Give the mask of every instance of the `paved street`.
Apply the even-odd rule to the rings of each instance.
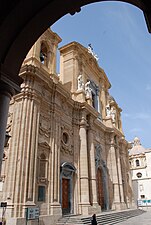
[[[132,224],[136,225],[134,224],[139,225],[151,225],[151,209],[150,211],[146,211],[146,212],[140,215],[127,220],[120,223],[117,224],[119,225],[134,225]]]

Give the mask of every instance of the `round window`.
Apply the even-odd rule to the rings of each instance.
[[[68,135],[68,134],[64,132],[63,135],[63,141],[66,145],[68,142],[68,138],[69,140]]]
[[[142,173],[139,172],[136,174],[138,178],[141,178],[142,177]]]

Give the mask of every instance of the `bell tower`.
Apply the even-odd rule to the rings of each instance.
[[[49,29],[47,29],[44,33],[37,41],[32,47],[26,57],[23,63],[23,65],[32,65],[39,68],[40,69],[44,70],[50,74],[56,74],[56,57],[58,45],[61,41],[61,38],[55,33]]]

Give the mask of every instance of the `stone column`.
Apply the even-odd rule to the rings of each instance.
[[[28,193],[26,197],[25,196],[26,201],[36,202],[35,195],[36,190],[35,189],[36,178],[37,172],[36,174],[37,163],[37,159],[38,143],[39,125],[40,107],[40,99],[36,98],[36,96],[32,99],[31,103],[30,108],[31,106],[31,114],[29,120],[29,138],[27,148],[28,146],[28,153],[27,160],[29,161],[28,168],[26,168],[27,183],[27,187]]]
[[[15,202],[14,216],[20,217],[24,216],[24,206],[27,202],[34,205],[35,197],[35,189],[36,175],[37,155],[38,134],[39,122],[39,110],[40,100],[36,94],[33,94],[33,91],[26,87],[26,90],[22,89],[22,93],[15,97],[16,105],[15,103],[15,108],[19,108],[18,117],[14,122],[14,132],[16,132],[16,136],[15,136],[11,147],[13,152],[14,152],[16,163],[14,166],[12,160],[12,168],[15,168],[9,173],[13,175],[11,175],[8,182],[11,182],[11,176],[14,177],[14,187],[12,201]],[[33,80],[31,78],[30,83],[33,84]],[[10,185],[10,191],[12,188]]]
[[[89,190],[88,165],[88,160],[87,143],[87,136],[86,125],[87,127],[86,115],[84,111],[82,117],[80,124],[79,137],[80,135],[80,181],[81,199],[81,204],[80,202],[81,207],[81,211],[83,215],[88,215],[90,203],[89,200]]]
[[[100,102],[100,97],[99,93],[100,95],[99,88],[96,89],[97,103],[97,110],[99,114],[99,119],[103,120],[102,119],[102,110]]]
[[[79,136],[79,108],[76,102],[75,105],[73,113],[73,118],[72,116],[73,124],[72,122],[73,128],[73,149],[74,165],[76,169],[79,168]],[[74,178],[74,189],[73,187],[74,195],[74,214],[80,214],[81,212],[81,207],[79,210],[80,194],[80,188],[79,169],[75,171]]]
[[[117,159],[117,163],[118,177],[119,185],[120,197],[121,207],[124,208],[127,206],[124,204],[124,194],[123,190],[122,177],[122,171],[121,167],[120,154],[119,149],[119,145],[117,142],[116,155]]]
[[[128,147],[128,142],[127,144],[125,140],[121,141],[121,148],[122,150],[121,161],[124,161],[124,165],[122,162],[121,164],[123,172],[123,178],[124,182],[123,186],[125,197],[124,195],[126,203],[127,204],[127,208],[137,207],[136,206],[134,202],[133,193],[132,180],[130,170],[129,159],[128,150],[131,146]]]
[[[60,149],[61,131],[60,118],[57,114],[57,112],[55,112],[55,114],[53,118],[54,120],[53,125],[54,129],[53,130],[52,147],[52,165],[51,169],[52,171],[52,184],[51,188],[52,192],[51,205],[51,214],[54,215],[61,215],[62,213],[60,203],[60,187],[59,183],[60,179]]]
[[[103,107],[102,112],[102,118],[105,119],[106,117],[106,94],[104,85],[102,85],[102,89],[101,93],[102,107],[103,105],[102,109]]]
[[[127,183],[127,167],[125,159],[126,159],[125,153],[124,150],[122,142],[120,145],[120,155],[121,169],[122,179],[123,189],[124,201],[128,208],[127,199],[128,201],[127,195],[128,197],[128,191],[127,186],[128,188]]]
[[[118,175],[117,163],[116,154],[116,150],[114,144],[114,134],[112,134],[111,137],[110,155],[110,165],[109,169],[112,175],[113,191],[113,203],[112,208],[118,210],[116,209],[120,209],[120,194],[119,190]]]
[[[1,81],[0,82],[0,174],[1,172],[1,168],[3,155],[5,139],[6,129],[8,113],[10,100],[11,98],[15,93],[14,89],[12,88],[7,84]]]
[[[94,208],[95,211],[99,206],[97,200],[97,190],[96,177],[96,173],[95,156],[95,151],[94,142],[94,138],[93,131],[94,133],[93,126],[93,120],[91,117],[89,123],[90,126],[88,132],[88,145],[89,159],[90,175],[90,196],[91,200],[90,201],[92,205]],[[100,207],[100,211],[101,213],[101,209]]]

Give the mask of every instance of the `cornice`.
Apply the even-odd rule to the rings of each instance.
[[[63,46],[64,47],[59,48],[61,54],[65,54],[70,52],[68,51],[76,51],[76,53],[73,57],[73,59],[75,59],[79,61],[81,60],[83,65],[88,66],[96,75],[99,79],[101,78],[108,84],[107,87],[110,88],[111,86],[110,82],[109,81],[107,76],[102,68],[101,68],[96,60],[93,55],[89,53],[87,48],[81,45],[80,43],[74,41],[68,44]],[[101,77],[100,75],[101,73]],[[93,64],[95,65],[92,65]]]

